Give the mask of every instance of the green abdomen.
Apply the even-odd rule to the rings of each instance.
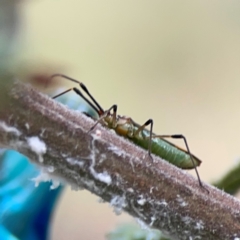
[[[176,166],[183,169],[190,169],[194,168],[192,161],[189,154],[188,153],[167,141],[163,139],[159,138],[153,138],[151,146],[151,153],[152,153],[175,165]],[[132,141],[136,144],[145,149],[148,150],[148,139],[140,138],[134,138],[136,137],[129,139]],[[194,162],[196,166],[199,166],[201,162],[198,158],[193,155],[192,155]]]

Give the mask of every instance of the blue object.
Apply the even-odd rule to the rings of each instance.
[[[50,191],[51,183],[45,183],[41,182],[38,187],[35,187],[35,182],[30,180],[37,177],[40,173],[36,166],[30,163],[26,157],[15,151],[11,150],[0,150],[0,240],[44,240],[48,239],[48,233],[50,226],[51,214],[63,187],[59,187]],[[83,103],[82,99],[74,93],[61,96],[56,100],[58,100],[72,109],[80,111],[84,111],[92,115],[94,114],[94,110],[87,105]]]
[[[51,183],[40,183],[38,187],[35,187],[35,182],[31,180],[33,178],[39,175],[39,170],[32,164],[28,161],[26,157],[13,150],[5,150],[0,158],[0,239],[9,240],[43,240],[47,239],[49,227],[50,227],[51,214],[55,203],[62,189],[62,187],[52,190],[50,190]]]

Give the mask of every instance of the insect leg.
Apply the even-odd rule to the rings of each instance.
[[[110,114],[111,110],[113,110],[112,126],[113,124],[114,128],[116,124],[117,112],[117,105],[115,104],[113,105],[107,110],[103,113],[95,123],[90,129],[88,132],[92,131],[97,125],[100,122],[108,115]]]
[[[183,139],[188,153],[190,157],[196,173],[198,179],[199,185],[203,188],[207,190],[207,192],[209,192],[203,185],[200,178],[196,165],[193,159],[193,157],[190,151],[190,149],[188,145],[187,141],[184,135],[180,134],[175,134],[173,135],[157,135],[153,136],[154,138],[158,137],[159,138],[170,138],[179,139]]]
[[[135,133],[134,134],[135,136],[139,134],[139,133],[143,131],[146,126],[150,125],[150,133],[148,147],[148,154],[153,161],[153,159],[151,155],[151,149],[153,130],[153,121],[154,120],[150,119],[146,121],[143,125],[139,126],[139,127]]]
[[[79,95],[93,107],[95,104],[94,111],[95,109],[100,117],[104,112],[103,108],[100,105],[91,94],[88,90],[86,86],[81,82],[77,80],[62,74],[55,74],[51,76],[50,79],[57,77],[60,77],[76,83],[79,84],[79,85],[82,89],[92,101],[93,103],[90,104],[90,101],[86,99],[80,91],[79,89],[73,88],[74,91]]]
[[[60,93],[57,95],[51,98],[54,99],[67,93],[68,92],[72,91],[72,90],[87,102],[99,115],[99,110],[97,109],[95,105],[93,105],[93,103],[88,100],[82,93],[80,90],[74,87],[75,88],[71,88],[67,90],[64,90],[66,91]]]
[[[58,94],[52,97],[52,99],[54,99],[67,93],[68,92],[74,90],[71,88],[67,90],[65,90],[65,91]]]

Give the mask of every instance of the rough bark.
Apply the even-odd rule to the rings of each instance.
[[[175,239],[240,239],[240,201],[211,186],[204,184],[210,193],[199,187],[197,180],[187,173],[153,155],[154,162],[148,157],[147,152],[105,128],[101,126],[97,126],[92,133],[87,133],[94,122],[82,114],[71,110],[34,90],[30,86],[17,82],[10,84],[1,86],[0,123],[0,147],[14,149],[24,154],[34,163],[42,166],[52,176],[57,176],[77,188],[85,188],[113,205],[117,213],[123,210],[151,227],[158,229]]]

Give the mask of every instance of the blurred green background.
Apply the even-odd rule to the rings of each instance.
[[[154,118],[154,132],[161,134],[183,134],[187,137],[191,151],[203,161],[199,171],[202,179],[207,182],[219,179],[225,171],[235,164],[240,155],[240,9],[240,1],[201,0],[191,1],[130,0],[126,1],[106,0],[96,1],[50,0],[32,1],[21,1],[20,5],[22,13],[21,26],[22,51],[18,59],[27,66],[32,64],[50,66],[60,66],[61,72],[84,82],[103,107],[107,108],[116,103],[119,107],[119,114],[131,116],[136,122],[143,123],[149,118]],[[107,204],[99,204],[97,197],[85,191],[75,192],[68,189],[64,193],[55,213],[52,239],[62,240],[67,239],[102,240],[107,232],[111,230],[120,222],[133,221],[125,214],[116,216]],[[173,141],[183,147],[182,142]]]

